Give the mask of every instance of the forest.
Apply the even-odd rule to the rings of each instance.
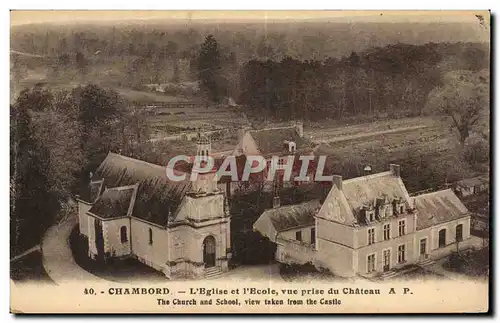
[[[139,157],[145,148],[148,128],[139,112],[125,105],[117,93],[94,85],[86,85],[70,91],[52,91],[39,86],[22,91],[10,109],[10,212],[11,252],[15,253],[39,243],[41,236],[49,226],[71,212],[75,212],[73,198],[78,194],[80,185],[87,183],[89,173],[97,167],[110,150]]]
[[[441,44],[429,43],[424,45],[395,44],[380,48],[373,48],[360,53],[353,52],[348,56],[338,59],[330,58],[323,61],[301,61],[288,57],[280,61],[269,60],[265,61],[252,60],[244,65],[240,83],[241,90],[239,101],[256,112],[278,119],[301,119],[308,120],[321,119],[325,117],[338,118],[361,115],[382,115],[386,117],[418,116],[422,114],[429,94],[434,88],[442,86],[446,72],[458,70],[480,71],[489,67],[488,54],[482,46],[471,43]]]

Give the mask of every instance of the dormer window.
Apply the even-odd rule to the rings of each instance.
[[[296,152],[296,143],[293,141],[284,140],[283,145],[284,143],[284,148],[288,150],[288,152],[292,154]]]
[[[366,218],[366,222],[373,222],[375,219],[375,212],[372,210],[367,210],[364,212],[366,212],[365,214]]]
[[[389,205],[385,207],[385,216],[388,217],[392,216],[393,214],[393,210],[391,206]]]
[[[401,198],[397,199],[396,198],[393,202],[394,209],[394,213],[398,215],[404,214],[405,210],[404,200]]]
[[[386,213],[386,209],[385,205],[381,205],[380,207],[379,205],[378,211],[379,217],[383,219],[384,217],[385,219]]]

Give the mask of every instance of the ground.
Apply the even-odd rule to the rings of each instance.
[[[260,281],[265,282],[282,282],[284,281],[280,274],[279,268],[279,264],[275,263],[259,265],[246,265],[235,268],[224,274],[214,279],[215,280],[226,281],[243,282],[241,281],[252,282]]]
[[[315,268],[312,264],[308,263],[303,265],[296,265],[280,264],[280,274],[284,281],[289,282],[296,282],[305,283],[323,281],[337,281],[335,282],[344,281],[348,281],[349,279],[341,277],[336,276],[327,270],[323,269],[319,269]]]
[[[489,273],[489,249],[490,248],[486,247],[479,250],[469,250],[462,252],[458,253],[454,253],[448,257],[448,258],[442,265],[443,268],[447,270],[452,272],[469,276],[474,277],[487,277]]]
[[[71,251],[76,263],[84,270],[100,278],[111,281],[120,282],[129,282],[138,280],[159,281],[164,281],[167,279],[164,274],[149,267],[134,259],[116,259],[105,264],[100,264],[88,257],[88,246],[82,238],[78,235],[80,234],[77,226],[73,228],[69,237]]]
[[[394,277],[393,280],[402,280],[400,281],[414,280],[425,281],[430,280],[430,281],[438,279],[445,279],[446,277],[445,275],[435,272],[424,267],[416,266],[418,265],[414,265],[402,274]]]

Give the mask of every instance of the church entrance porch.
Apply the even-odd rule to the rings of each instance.
[[[216,244],[215,239],[213,236],[209,236],[207,237],[206,237],[203,243],[203,260],[205,268],[207,268],[214,267],[216,262]]]

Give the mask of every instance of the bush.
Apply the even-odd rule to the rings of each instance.
[[[467,162],[472,165],[479,163],[485,163],[489,161],[489,144],[486,140],[479,138],[475,139],[472,139],[467,142],[464,148],[464,157]]]

